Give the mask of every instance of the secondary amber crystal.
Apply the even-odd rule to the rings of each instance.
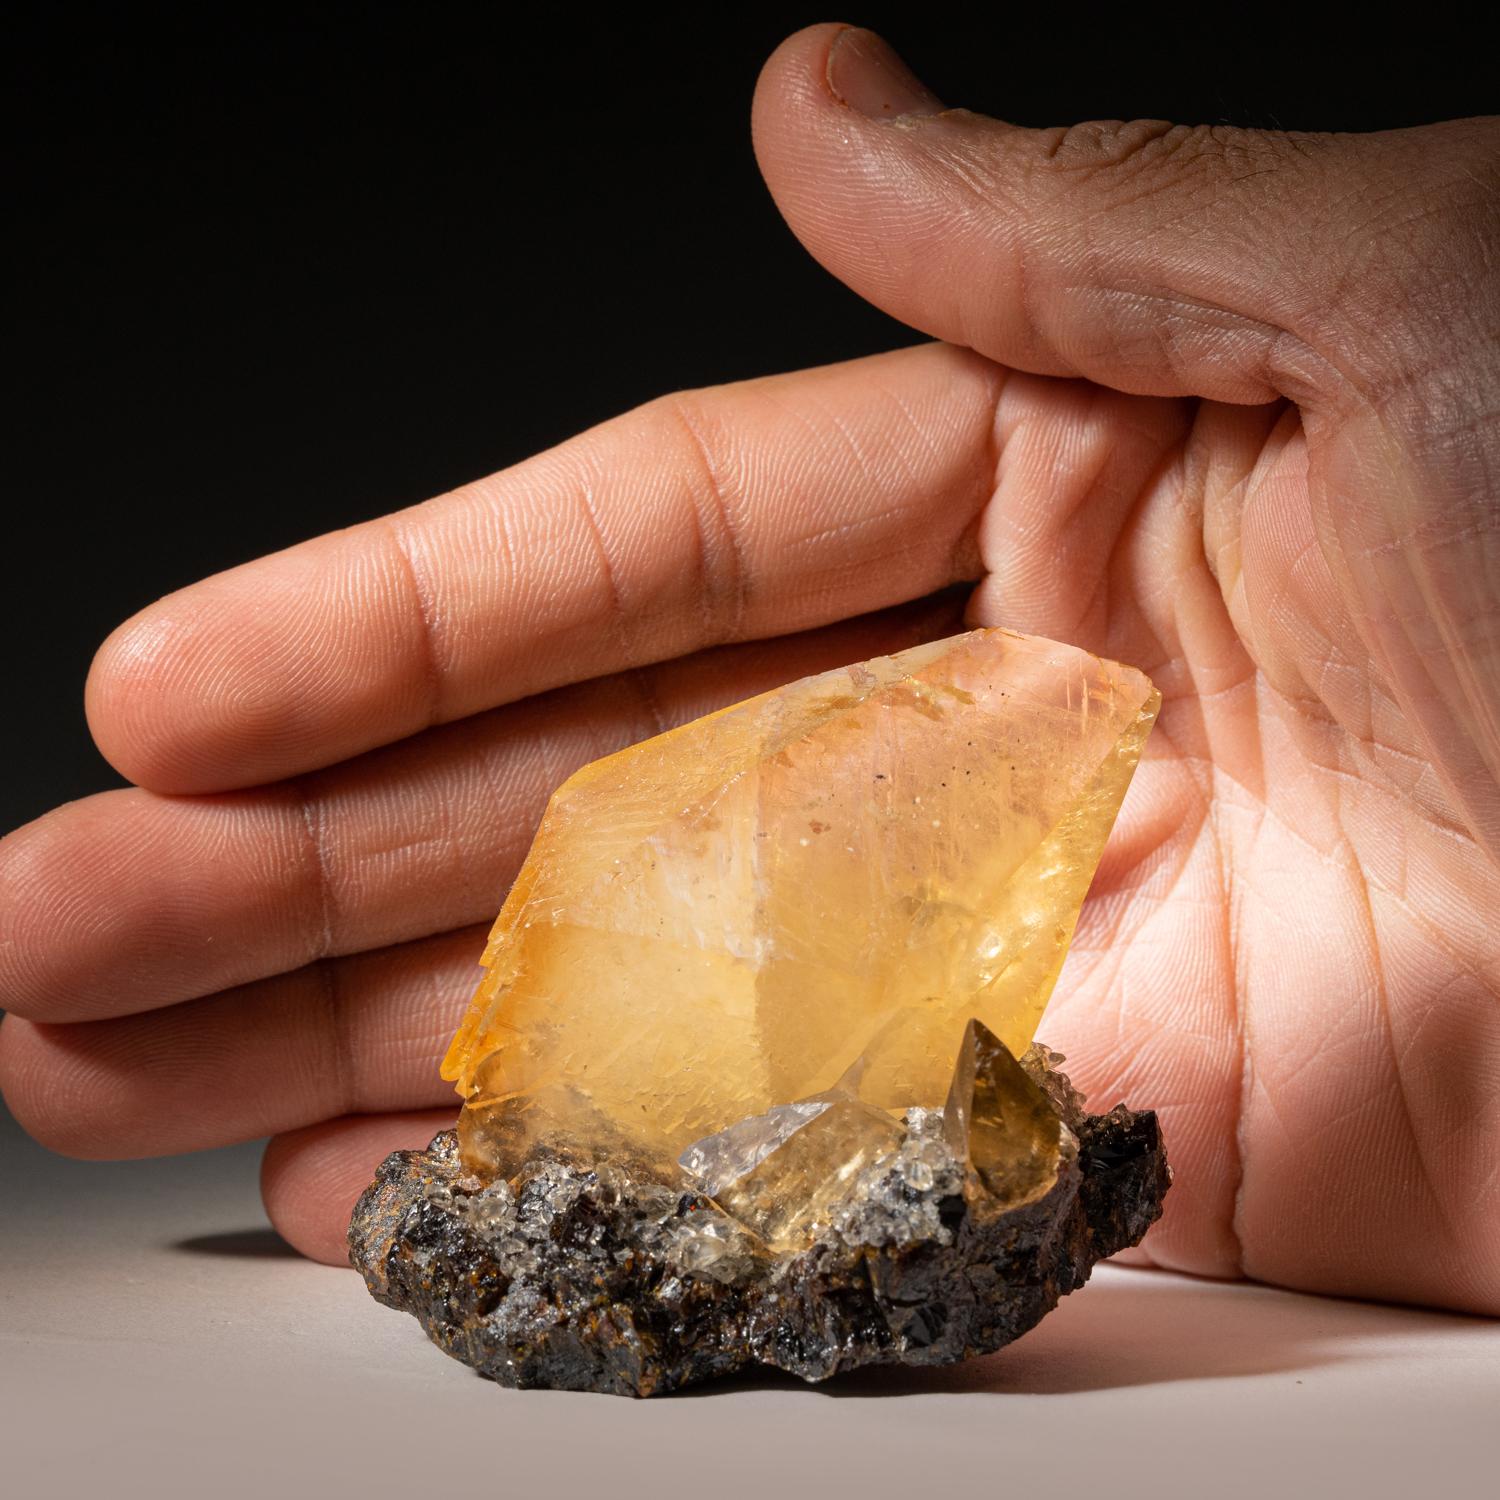
[[[944,1136],[955,1158],[966,1164],[995,1207],[1007,1210],[1038,1198],[1054,1184],[1065,1147],[1066,1126],[1051,1102],[998,1038],[981,1023],[972,1019],[966,1028],[944,1112]]]
[[[1090,881],[1160,701],[1145,675],[1066,645],[985,629],[790,684],[583,767],[556,792],[483,956],[487,971],[443,1065],[469,1103],[466,1154],[496,1171],[515,1156],[504,1131],[522,1144],[570,1109],[573,1131],[601,1131],[674,1158],[692,1142],[785,1104],[825,1092],[868,1050],[856,1097],[881,1110],[944,1101],[967,1020],[975,1015],[1017,1056],[1027,1047],[1062,962]]]

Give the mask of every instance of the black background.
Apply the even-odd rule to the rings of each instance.
[[[186,13],[54,5],[13,13],[6,53],[16,172],[9,350],[18,386],[7,445],[3,611],[6,670],[0,829],[117,780],[88,743],[80,688],[95,645],[116,622],[168,589],[303,537],[389,510],[493,470],[662,391],[843,358],[912,341],[914,335],[858,302],[800,251],[759,182],[749,145],[748,106],[759,64],[785,34],[829,15],[805,8],[609,14],[597,23],[561,8],[305,7],[280,20],[264,8],[208,5]],[[1493,109],[1487,50],[1462,37],[1422,38],[1413,12],[1397,31],[1331,46],[1303,34],[1285,7],[1266,12],[1264,35],[1242,6],[1223,29],[1194,31],[1156,7],[1102,22],[1074,6],[1023,30],[1004,6],[989,21],[941,21],[935,6],[904,6],[848,17],[884,31],[945,100],[1034,125],[1131,115],[1304,129],[1374,129]]]

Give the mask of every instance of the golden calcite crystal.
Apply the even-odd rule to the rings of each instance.
[[[522,1142],[571,1098],[595,1128],[671,1159],[700,1138],[830,1088],[869,1046],[857,1097],[880,1110],[943,1101],[967,1020],[975,1015],[1016,1055],[1027,1047],[1061,965],[1091,878],[1160,701],[1145,675],[1068,646],[1000,630],[982,630],[793,683],[585,766],[557,790],[485,950],[485,975],[443,1065],[466,1099],[470,1144],[512,1114]],[[511,1149],[498,1146],[482,1164],[505,1171]]]
[[[965,1030],[944,1111],[944,1137],[956,1160],[966,1164],[997,1209],[1011,1209],[1039,1197],[1054,1185],[1064,1153],[1071,1145],[1066,1126],[1048,1098],[999,1039],[979,1021],[971,1020]]]

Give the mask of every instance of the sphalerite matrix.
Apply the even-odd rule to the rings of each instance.
[[[486,973],[443,1065],[465,1099],[456,1130],[387,1161],[354,1212],[350,1254],[376,1298],[414,1313],[440,1347],[503,1383],[650,1395],[761,1363],[816,1379],[865,1363],[938,1364],[994,1349],[1028,1329],[1104,1257],[1139,1240],[1159,1212],[1169,1176],[1154,1116],[1122,1109],[1092,1117],[1034,1033],[1066,953],[1081,906],[1160,701],[1148,678],[1074,648],[1001,630],[982,630],[790,684],[584,767],[556,791],[484,954]]]

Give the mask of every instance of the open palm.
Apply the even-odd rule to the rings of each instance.
[[[939,107],[868,34],[818,27],[789,40],[768,66],[757,100],[757,148],[777,201],[809,248],[856,289],[941,342],[849,364],[664,399],[456,494],[219,575],[158,603],[110,638],[90,678],[90,716],[101,747],[138,786],[62,807],[0,845],[0,1081],[19,1119],[57,1149],[95,1157],[178,1151],[273,1133],[264,1182],[273,1221],[308,1253],[339,1260],[348,1206],[386,1150],[420,1141],[454,1111],[435,1065],[473,984],[482,939],[554,785],[581,762],[777,682],[960,628],[962,618],[1055,636],[1143,667],[1164,691],[1163,715],[1117,828],[1042,1032],[1092,1097],[1161,1109],[1178,1183],[1144,1256],[1189,1271],[1500,1312],[1500,643],[1494,287],[1482,275],[1494,241],[1495,131],[1474,122],[1349,143],[1109,125],[1031,134]]]

